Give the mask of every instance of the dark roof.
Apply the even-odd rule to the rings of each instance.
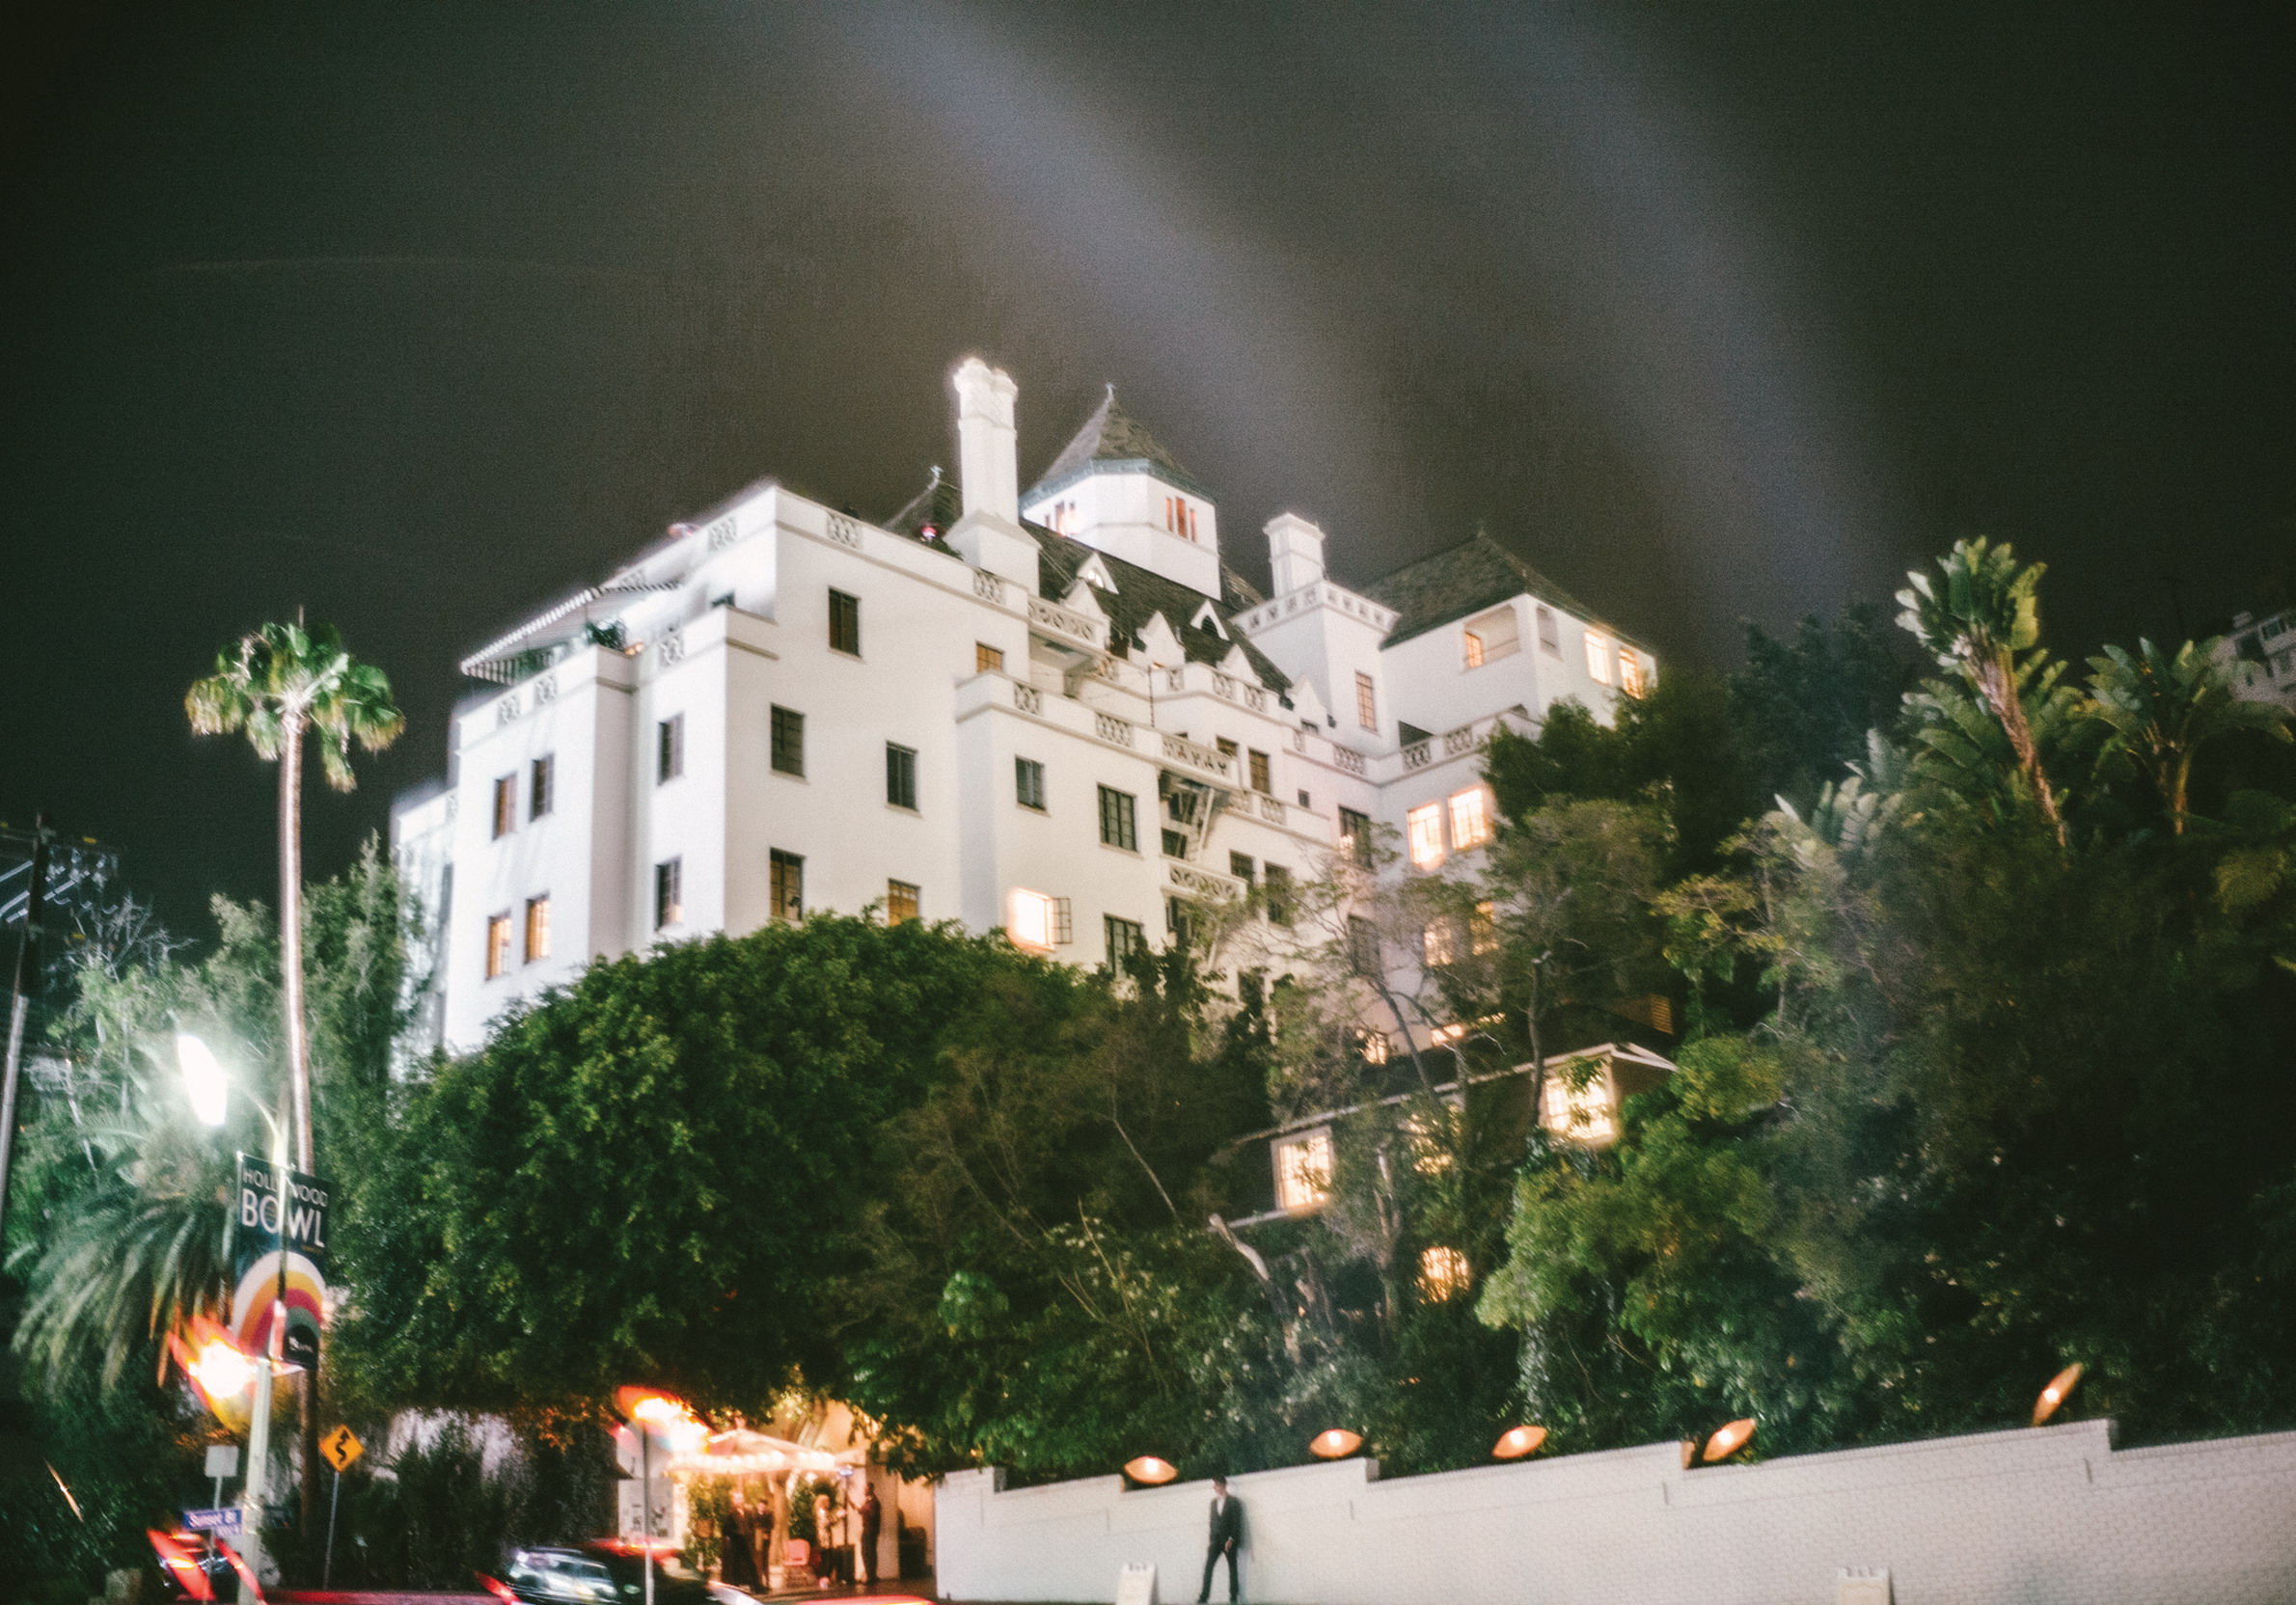
[[[1080,476],[1091,464],[1139,464],[1185,489],[1204,494],[1203,488],[1154,437],[1118,406],[1112,383],[1103,401],[1025,496],[1025,502],[1056,488],[1063,482]]]
[[[1117,588],[1112,592],[1093,585],[1094,598],[1111,621],[1110,647],[1118,652],[1136,642],[1152,617],[1161,612],[1175,633],[1189,663],[1218,663],[1240,646],[1263,687],[1281,693],[1289,689],[1289,679],[1232,625],[1234,612],[1262,599],[1223,565],[1223,596],[1217,599],[1033,523],[1023,527],[1040,545],[1040,593],[1053,601],[1067,593],[1085,562],[1098,556]],[[1194,626],[1193,621],[1208,602],[1230,634],[1227,638]]]
[[[944,477],[941,469],[936,466],[931,471],[927,484],[919,493],[885,523],[884,528],[914,539],[920,538],[920,530],[930,525],[943,539],[962,515],[962,500],[959,488]]]
[[[1397,621],[1382,645],[1393,645],[1524,593],[1590,622],[1604,623],[1586,605],[1480,531],[1464,543],[1400,568],[1361,588],[1363,595],[1397,612]]]

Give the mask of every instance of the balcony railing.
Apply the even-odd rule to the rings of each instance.
[[[1234,783],[1233,768],[1234,760],[1226,754],[1201,746],[1176,734],[1165,733],[1162,737],[1163,756],[1168,761],[1229,785]]]
[[[1061,607],[1040,597],[1030,596],[1027,600],[1028,618],[1031,626],[1043,634],[1068,644],[1079,646],[1097,654],[1105,650],[1105,622],[1074,610]]]

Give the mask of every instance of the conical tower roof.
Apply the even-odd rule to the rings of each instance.
[[[1026,502],[1051,493],[1089,472],[1094,465],[1122,463],[1143,465],[1182,488],[1207,495],[1198,481],[1141,425],[1118,405],[1112,383],[1099,406],[1058,454],[1023,500]]]

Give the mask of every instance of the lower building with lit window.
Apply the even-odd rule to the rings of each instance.
[[[1554,701],[1572,697],[1603,718],[1655,676],[1652,654],[1484,535],[1356,586],[1326,572],[1324,530],[1291,512],[1266,524],[1273,585],[1264,596],[1220,560],[1217,507],[1207,490],[1108,396],[1023,494],[1012,379],[972,359],[954,373],[961,475],[875,524],[764,480],[683,524],[602,581],[544,609],[460,663],[478,688],[453,717],[446,780],[403,797],[392,819],[396,856],[432,914],[433,1039],[458,1050],[478,1044],[501,1010],[605,956],[829,910],[963,923],[1066,961],[1097,966],[1170,939],[1194,906],[1264,887],[1269,916],[1284,917],[1286,889],[1385,826],[1405,846],[1406,873],[1431,872],[1490,840],[1495,822],[1478,753],[1496,726],[1532,730]]]

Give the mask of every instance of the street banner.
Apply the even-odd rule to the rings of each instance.
[[[257,1355],[270,1350],[274,1310],[284,1298],[287,1319],[281,1358],[290,1367],[315,1367],[319,1333],[324,1321],[330,1183],[241,1153],[232,1218],[232,1333],[244,1350]]]
[[[190,1531],[225,1534],[236,1534],[242,1531],[244,1512],[240,1507],[184,1510],[184,1527]]]

